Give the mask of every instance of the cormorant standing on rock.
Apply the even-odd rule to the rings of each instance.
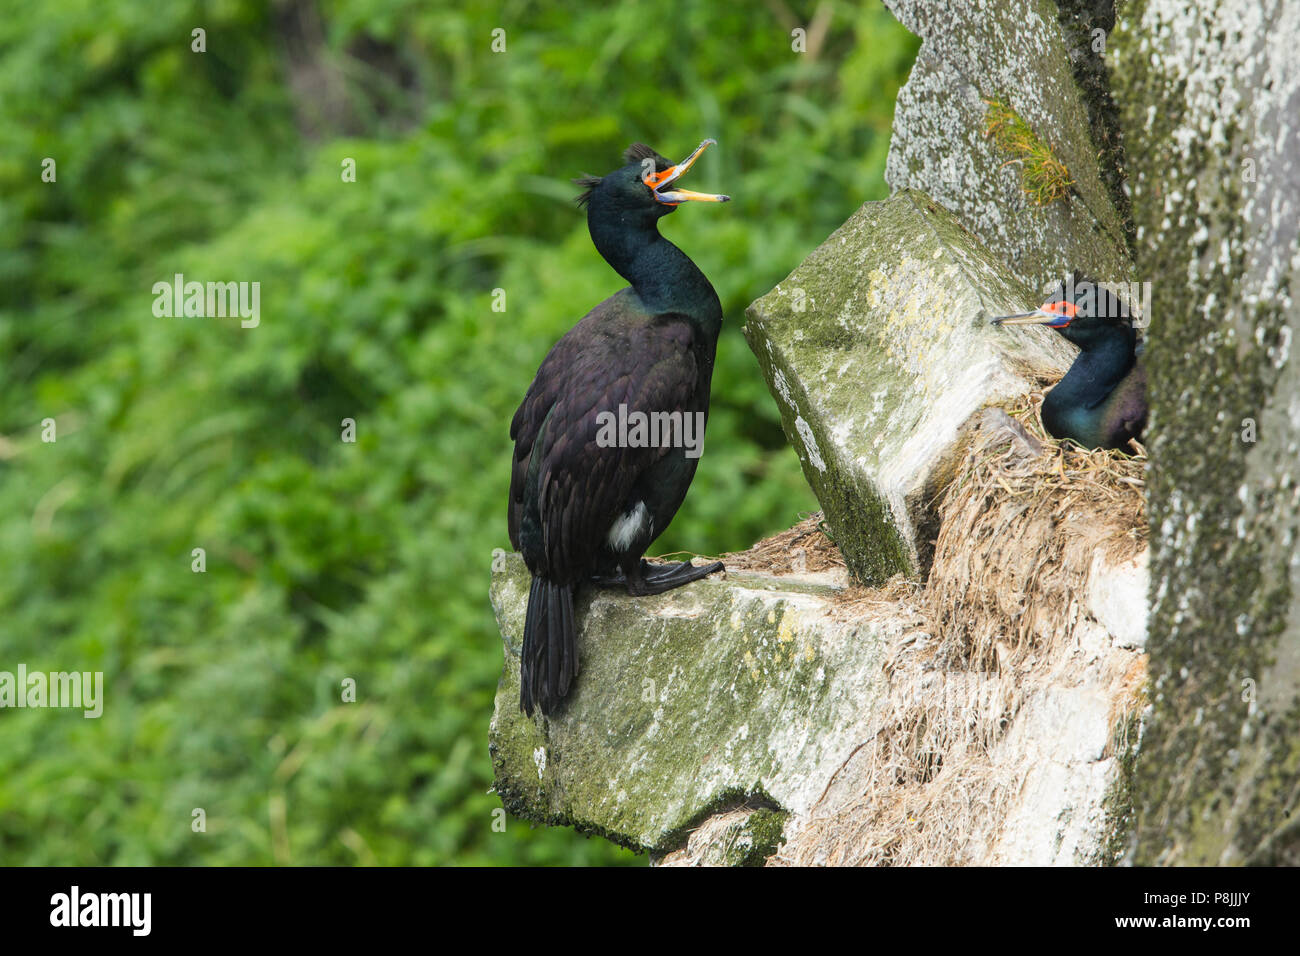
[[[683,162],[674,165],[647,146],[636,143],[625,152],[625,165],[605,176],[580,178],[592,241],[603,258],[631,284],[590,310],[547,354],[512,421],[510,434],[515,443],[508,512],[510,538],[532,574],[521,658],[521,710],[552,714],[580,671],[573,604],[575,588],[583,582],[624,585],[631,595],[658,594],[723,569],[722,563],[654,565],[642,559],[647,548],[669,524],[684,499],[695,472],[709,405],[711,375],[723,316],[718,296],[698,266],[658,232],[658,220],[686,201],[725,202],[729,197],[672,188],[713,140],[706,140]],[[623,427],[640,412],[654,428]]]

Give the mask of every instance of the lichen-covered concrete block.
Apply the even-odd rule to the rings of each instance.
[[[1300,5],[1284,0],[1135,0],[1121,7],[1111,74],[1122,114],[1133,200],[1138,278],[1152,280],[1152,325],[1147,356],[1152,417],[1149,428],[1152,604],[1150,638],[1155,709],[1143,736],[1136,860],[1139,864],[1300,865],[1300,588],[1300,324],[1296,316],[1300,266]]]
[[[1145,561],[1109,562],[1099,551],[1078,600],[1067,600],[1072,632],[1006,674],[940,666],[943,645],[909,588],[870,593],[846,589],[843,576],[728,573],[655,598],[633,598],[614,590],[588,590],[578,604],[583,671],[560,714],[529,720],[518,711],[519,648],[529,575],[515,554],[494,574],[491,593],[506,652],[489,738],[497,791],[509,812],[535,822],[574,827],[653,854],[662,865],[863,864],[896,860],[924,864],[1080,865],[1114,862],[1129,825],[1128,781],[1135,735],[1117,743],[1130,723],[1132,674],[1143,675],[1141,652],[1107,627],[1084,596],[1118,584],[1108,608],[1131,631],[1145,622]],[[920,780],[904,768],[917,759],[930,759],[938,772]]]
[[[745,332],[780,409],[784,427],[851,571],[861,582],[879,582],[898,572],[917,574],[927,566],[934,532],[933,500],[943,486],[961,426],[980,406],[1025,395],[1036,376],[1059,377],[1072,361],[1072,350],[1060,336],[1042,327],[1015,334],[989,325],[987,318],[1037,305],[1034,295],[947,212],[919,193],[903,192],[885,201],[865,204],[785,280],[748,308]]]
[[[1091,16],[1093,4],[1028,0],[887,0],[887,4],[904,26],[924,39],[912,72],[897,99],[886,177],[893,189],[920,189],[951,211],[1025,282],[1039,291],[1077,267],[1106,282],[1126,282],[1132,275],[1125,244],[1125,198],[1120,187],[1114,114],[1104,82],[1099,47],[1104,47],[1109,22]],[[1068,170],[1073,190],[1061,199],[1037,206],[1024,194],[1022,157],[1004,154],[986,134],[988,99],[1007,103]]]
[[[905,626],[904,616],[853,620],[833,613],[834,586],[749,574],[718,575],[658,597],[632,599],[618,590],[584,590],[579,601],[581,674],[558,716],[533,721],[519,712],[519,655],[529,578],[520,558],[511,555],[504,571],[494,574],[490,593],[507,649],[489,738],[497,792],[510,812],[538,822],[571,825],[637,849],[663,853],[683,842],[688,828],[742,800],[759,809],[806,812],[818,798],[833,766],[864,737],[882,681],[881,648]]]

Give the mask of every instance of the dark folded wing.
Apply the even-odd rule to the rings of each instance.
[[[628,309],[627,300],[617,296],[600,305],[550,350],[512,422],[511,437],[516,441],[510,492],[509,525],[512,545],[523,552],[535,570],[543,570],[557,580],[574,580],[589,570],[613,522],[624,512],[638,477],[672,450],[665,447],[600,447],[601,412],[618,416],[621,403],[628,412],[685,412],[695,391],[699,376],[690,324],[664,316],[651,322]]]

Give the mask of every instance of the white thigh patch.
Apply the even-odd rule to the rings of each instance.
[[[623,552],[628,550],[634,540],[649,529],[652,521],[643,502],[638,502],[636,506],[619,517],[611,526],[607,536],[607,541],[611,549],[616,552]]]

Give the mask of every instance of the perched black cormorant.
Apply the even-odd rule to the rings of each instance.
[[[532,574],[521,658],[521,710],[553,713],[579,671],[573,600],[576,586],[585,582],[624,585],[631,595],[658,594],[723,569],[722,563],[654,565],[642,560],[647,547],[664,531],[682,503],[695,472],[709,404],[711,378],[722,319],[720,300],[699,267],[658,232],[658,220],[686,201],[725,202],[728,196],[696,193],[672,186],[713,140],[706,140],[685,161],[674,165],[647,146],[635,143],[624,155],[625,165],[605,176],[578,179],[595,249],[630,285],[599,304],[549,350],[513,419],[510,434],[515,443],[508,512],[510,538]],[[659,426],[657,442],[635,427],[638,413]]]
[[[1148,414],[1145,370],[1139,359],[1141,349],[1128,309],[1118,297],[1091,280],[1079,278],[1069,283],[1063,282],[1055,295],[1033,312],[993,318],[995,325],[1042,324],[1054,328],[1081,349],[1080,354],[1060,382],[1046,394],[1041,410],[1043,425],[1057,439],[1069,439],[1086,448],[1126,448],[1129,440],[1141,436]]]

